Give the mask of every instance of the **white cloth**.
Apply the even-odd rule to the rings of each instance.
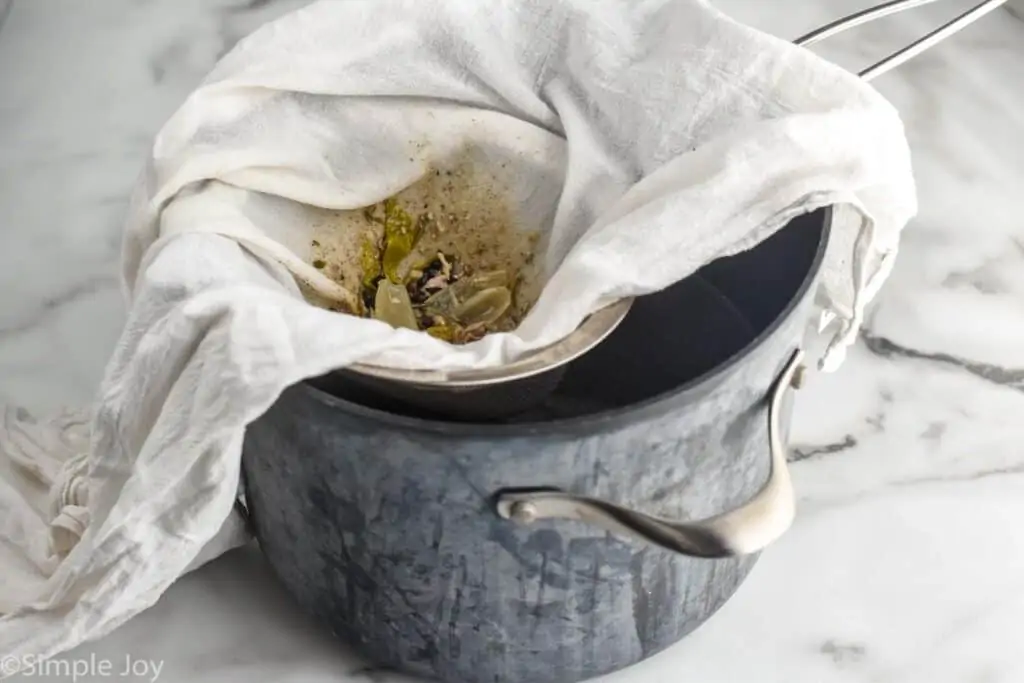
[[[494,364],[562,337],[604,301],[659,290],[715,258],[751,247],[797,215],[828,204],[842,205],[825,272],[822,300],[839,321],[834,349],[842,350],[892,262],[901,229],[916,209],[908,149],[899,116],[882,97],[856,77],[791,44],[737,24],[698,0],[525,0],[468,3],[457,0],[350,0],[318,2],[257,31],[229,53],[160,132],[127,221],[123,263],[130,314],[88,423],[76,417],[32,428],[11,411],[0,438],[0,522],[5,542],[0,550],[0,654],[46,656],[103,635],[153,603],[182,572],[243,539],[231,522],[244,429],[294,382],[360,360],[419,367],[452,368]],[[546,263],[553,271],[541,298],[518,330],[457,349],[421,334],[310,307],[301,299],[293,277],[323,277],[308,265],[311,207],[353,209],[377,202],[415,181],[426,165],[468,143],[480,145],[487,160],[507,167],[520,221],[553,225]]]

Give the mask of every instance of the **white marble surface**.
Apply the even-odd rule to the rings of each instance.
[[[716,617],[676,648],[611,678],[609,683],[1020,683],[1024,676],[1024,252],[1024,2],[997,13],[876,83],[905,116],[919,178],[921,213],[909,228],[894,276],[874,309],[861,342],[839,374],[817,377],[797,404],[795,481],[800,495],[799,519],[789,535],[764,555],[748,582]],[[16,0],[5,23],[0,0],[0,402],[13,401],[41,411],[89,401],[124,316],[117,281],[119,225],[129,191],[153,134],[220,55],[256,25],[303,3],[299,0]],[[115,678],[126,659],[159,661],[161,682],[274,681],[279,683],[398,680],[369,668],[315,630],[276,588],[257,552],[248,548],[217,561],[180,582],[153,608],[106,639],[67,654],[68,660],[112,659],[113,674],[78,677],[79,682]],[[853,69],[917,36],[971,3],[949,0],[830,41],[820,52]],[[724,0],[721,5],[739,18],[788,38],[864,5],[863,0]]]

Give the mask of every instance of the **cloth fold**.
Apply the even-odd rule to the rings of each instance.
[[[472,4],[453,0],[322,0],[258,30],[226,56],[159,133],[132,201],[124,236],[123,276],[130,314],[91,412],[37,424],[9,409],[0,430],[0,654],[50,656],[107,633],[152,604],[181,573],[246,540],[234,509],[245,429],[291,384],[358,361],[440,369],[492,366],[565,337],[594,309],[616,298],[657,292],[714,259],[753,247],[797,215],[828,205],[838,206],[819,296],[834,335],[827,358],[834,364],[855,335],[866,304],[890,271],[901,231],[916,209],[909,153],[899,115],[879,94],[856,77],[800,48],[736,23],[701,0],[530,0]],[[465,153],[499,185],[517,225],[544,231],[545,288],[518,329],[457,348],[422,334],[309,306],[297,282],[325,295],[338,295],[339,284],[311,265],[311,245],[326,220],[380,201],[418,181],[430,168]]]

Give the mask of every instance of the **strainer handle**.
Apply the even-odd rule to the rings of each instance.
[[[959,31],[1007,2],[1007,0],[985,0],[917,41],[888,56],[858,74],[866,80],[870,80],[902,64]],[[850,15],[821,27],[795,40],[795,44],[806,47],[851,28],[903,11],[929,4],[938,0],[892,0]]]
[[[679,522],[652,516],[601,500],[552,489],[521,489],[499,493],[496,500],[497,512],[501,517],[526,525],[542,519],[565,519],[586,522],[609,531],[624,534],[687,556],[706,558],[718,558],[749,554],[759,551],[780,537],[790,526],[794,517],[795,503],[781,427],[781,412],[788,388],[800,388],[804,377],[803,352],[796,350],[772,386],[768,408],[768,431],[771,465],[768,481],[754,497],[740,507],[703,520]]]

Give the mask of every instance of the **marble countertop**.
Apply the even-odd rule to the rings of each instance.
[[[792,531],[764,555],[748,581],[718,615],[682,643],[645,663],[607,678],[610,683],[673,681],[684,683],[1020,683],[1024,676],[1024,361],[1024,46],[1024,4],[1001,9],[938,48],[879,79],[877,85],[903,112],[914,153],[922,210],[906,234],[900,261],[845,366],[836,374],[816,377],[797,404],[794,432],[799,517]],[[0,1],[0,399],[42,411],[89,401],[125,317],[117,280],[120,222],[133,183],[154,133],[222,53],[257,25],[302,4],[302,0],[15,0],[8,15]],[[103,658],[115,663],[157,661],[161,682],[274,681],[278,683],[399,680],[368,667],[315,629],[272,581],[256,549],[238,550],[178,582],[157,605],[109,637],[68,654],[69,659]],[[855,70],[973,4],[948,0],[823,43],[821,53]],[[739,19],[789,38],[865,5],[864,0],[794,0],[785,6],[756,0],[723,0],[719,4]]]

